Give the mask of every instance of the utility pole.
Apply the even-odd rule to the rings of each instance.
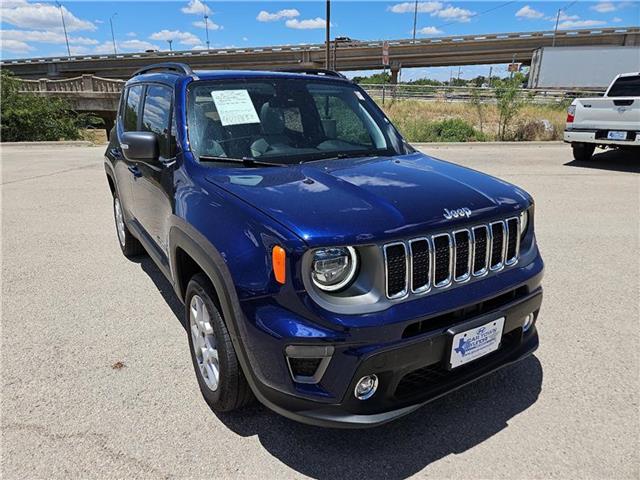
[[[489,74],[488,87],[491,88],[492,80],[492,66],[490,66]]]
[[[172,50],[172,44],[173,40],[172,39],[168,39],[167,41],[169,45],[169,49],[171,53]]]
[[[204,15],[204,19],[206,35],[206,40],[207,50],[209,50],[210,46],[209,38],[208,25],[208,19],[209,17],[207,13],[207,7],[205,2],[203,2]]]
[[[459,83],[461,72],[461,66],[459,66],[457,78],[458,83]]]
[[[66,44],[68,55],[68,57],[71,57],[70,50],[69,42],[66,27],[62,5],[57,1],[56,0],[56,5],[58,6],[60,10],[63,29],[65,37]]]
[[[415,3],[414,13],[413,30],[413,43],[415,43],[416,37],[417,18],[418,8],[418,0],[416,0]]]
[[[552,43],[552,47],[555,47],[556,40],[556,36],[559,23],[559,18],[561,13],[561,9],[558,9],[557,16],[556,20],[555,25]]]
[[[112,39],[114,54],[117,54],[117,51],[115,39],[113,24],[113,18],[118,14],[116,13],[115,13],[109,18],[110,24]]]
[[[326,0],[326,15],[325,48],[325,67],[328,71],[330,68],[330,12],[331,8],[330,4],[330,0]]]

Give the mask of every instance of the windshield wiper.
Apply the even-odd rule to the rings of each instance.
[[[328,156],[321,156],[307,160],[303,160],[299,163],[303,163],[315,161],[329,160],[342,159],[364,157],[371,157],[384,156],[383,152],[371,151],[347,151],[345,152],[333,153],[329,153]]]
[[[278,167],[283,165],[270,162],[265,162],[253,159],[254,158],[248,157],[238,158],[230,157],[212,156],[200,155],[198,159],[211,162],[238,163],[248,167],[261,166]]]

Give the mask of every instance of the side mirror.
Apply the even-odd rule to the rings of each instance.
[[[156,133],[139,131],[140,132],[124,132],[120,138],[121,147],[124,155],[128,160],[137,161],[157,162],[159,158],[159,148]]]

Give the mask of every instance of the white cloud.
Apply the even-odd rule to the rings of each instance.
[[[146,50],[160,50],[160,48],[155,44],[146,41],[135,39],[117,42],[118,50],[122,50],[138,52]],[[110,42],[104,42],[108,44]]]
[[[441,2],[435,1],[430,1],[426,2],[418,2],[418,13],[431,13],[436,11],[442,9],[443,5]],[[388,10],[394,13],[414,13],[415,9],[415,2],[405,2],[396,4],[388,8]]]
[[[519,18],[534,19],[541,19],[544,15],[543,13],[532,8],[528,5],[526,5],[520,9],[516,12],[515,16]]]
[[[208,48],[204,45],[200,44],[198,45],[196,45],[191,48],[193,50],[205,50]]]
[[[559,29],[564,29],[585,28],[605,25],[606,23],[605,21],[595,20],[567,20],[560,23],[558,26]]]
[[[448,20],[460,22],[469,22],[471,17],[476,14],[475,12],[465,9],[457,7],[449,6],[448,7],[431,13],[431,16],[436,16]]]
[[[137,33],[135,32],[129,32],[125,35],[128,37],[136,37],[137,35]]]
[[[25,42],[50,43],[53,44],[63,44],[66,42],[64,34],[59,31],[38,31],[16,30],[2,30],[0,33],[3,39]],[[68,39],[70,44],[81,45],[96,45],[101,43],[93,38],[69,36]]]
[[[222,26],[215,23],[210,20],[207,20],[207,26],[210,31],[214,31],[223,29],[223,27]],[[205,29],[205,24],[204,20],[193,21],[192,24],[193,26],[199,28]]]
[[[272,13],[271,13],[264,10],[260,11],[256,18],[260,22],[271,22],[276,21],[287,18],[288,19],[294,18],[300,16],[300,12],[296,9],[285,9]]]
[[[561,12],[559,17],[559,21],[561,22],[566,21],[570,21],[577,20],[580,18],[579,15],[569,15],[563,12]],[[555,21],[555,17],[551,17],[554,21]]]
[[[614,17],[613,19],[612,17],[612,22],[617,23],[619,23],[623,21],[623,19],[619,17]]]
[[[417,33],[424,35],[434,35],[441,34],[444,32],[436,27],[432,26],[427,26],[429,27],[424,27],[418,30]]]
[[[97,19],[95,19],[94,22],[96,24],[103,24],[104,22],[104,21]]]
[[[326,27],[326,20],[322,18],[318,17],[314,19],[297,20],[299,19],[290,19],[285,22],[285,24],[288,28],[297,29],[320,29]]]
[[[246,42],[247,41],[249,41],[249,38],[245,36],[246,37],[242,37],[242,40]]]
[[[19,53],[27,53],[34,50],[34,47],[31,46],[24,42],[20,41],[3,38],[0,38],[0,56],[4,57],[4,52]]]
[[[167,41],[169,40],[176,41],[181,44],[188,45],[197,45],[201,43],[201,40],[195,35],[189,32],[184,32],[177,30],[171,31],[166,29],[156,32],[149,36],[149,40],[163,41]]]
[[[617,10],[617,6],[614,3],[610,2],[601,2],[589,8],[599,13],[607,13],[612,12]]]
[[[60,10],[57,6],[51,3],[32,3],[17,1],[8,1],[2,0],[1,9],[2,23],[7,23],[20,28],[49,30],[54,29],[62,29]],[[89,21],[78,18],[64,6],[62,6],[67,31],[96,30],[95,24]]]
[[[181,11],[186,14],[201,15],[205,13],[210,14],[212,13],[211,9],[204,3],[200,0],[190,0],[187,6],[182,8]]]

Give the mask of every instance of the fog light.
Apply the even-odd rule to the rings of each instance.
[[[533,323],[535,318],[534,313],[529,313],[525,318],[523,325],[523,332],[525,332],[529,330]]]
[[[354,393],[355,397],[360,400],[365,400],[371,397],[376,392],[378,385],[378,377],[375,375],[370,375],[363,377],[357,382]]]

